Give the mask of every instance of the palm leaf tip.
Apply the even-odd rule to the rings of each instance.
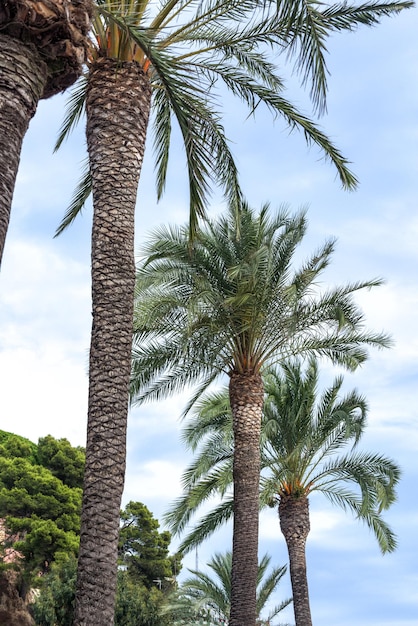
[[[66,110],[64,120],[60,129],[59,134],[54,149],[54,153],[60,148],[62,144],[68,137],[79,121],[84,112],[86,97],[87,86],[88,82],[86,76],[82,76],[76,83],[71,92],[66,105]]]
[[[71,225],[76,218],[81,212],[92,191],[92,178],[88,163],[75,190],[69,206],[62,220],[55,233],[54,237],[60,236],[65,229],[70,225]]]

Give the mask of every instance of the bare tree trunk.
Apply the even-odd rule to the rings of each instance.
[[[256,596],[258,565],[259,499],[260,461],[260,434],[264,395],[263,383],[260,375],[250,372],[241,374],[232,372],[229,387],[231,408],[233,419],[234,441],[233,476],[234,484],[234,510],[231,591],[231,609],[229,626],[255,626],[257,613],[256,608]]]
[[[135,276],[134,253],[134,217],[137,189],[144,152],[151,93],[149,81],[137,63],[120,62],[110,59],[100,59],[90,71],[87,99],[87,139],[93,185],[94,218],[92,237],[92,289],[93,319],[90,356],[88,426],[75,615],[75,626],[111,626],[113,622],[117,567],[117,553],[121,498],[124,484],[127,422],[133,324],[133,307]]]
[[[2,259],[9,221],[12,201],[21,152],[22,143],[30,121],[34,114],[45,87],[47,79],[47,67],[40,57],[34,45],[24,43],[7,35],[0,33],[0,184],[0,265]]]
[[[287,544],[289,557],[290,571],[295,619],[296,626],[312,626],[308,587],[306,559],[306,541],[310,530],[309,509],[309,499],[305,496],[296,498],[291,495],[281,495],[279,510],[280,525]]]

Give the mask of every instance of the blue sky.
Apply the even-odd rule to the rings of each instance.
[[[334,260],[325,277],[332,284],[383,276],[385,285],[359,297],[370,328],[391,332],[395,342],[394,349],[373,353],[359,372],[345,376],[345,390],[355,387],[367,397],[370,406],[369,423],[362,447],[389,455],[401,465],[403,472],[398,501],[385,516],[399,537],[399,549],[383,558],[372,535],[351,517],[330,506],[318,496],[311,499],[311,533],[308,540],[308,566],[313,622],[322,626],[415,626],[418,622],[418,514],[417,487],[418,423],[417,419],[418,355],[417,311],[418,307],[418,190],[418,14],[415,8],[374,28],[334,37],[328,44],[329,85],[328,112],[319,122],[350,161],[361,185],[353,194],[342,190],[331,166],[323,161],[316,148],[307,149],[301,134],[290,134],[280,120],[273,121],[266,111],[247,121],[246,111],[226,97],[224,121],[239,167],[243,187],[252,207],[269,201],[273,210],[286,202],[292,210],[308,205],[309,228],[301,258],[332,236],[338,239]],[[62,117],[65,98],[59,96],[41,103],[25,140],[0,280],[0,427],[33,439],[50,433],[84,446],[87,408],[87,365],[91,317],[89,268],[91,212],[89,208],[67,233],[55,240],[52,235],[65,210],[78,176],[85,152],[82,126],[55,156],[51,152]],[[160,518],[180,490],[180,475],[189,459],[179,440],[184,396],[134,409],[130,414],[128,467],[124,500],[141,500]],[[152,226],[187,220],[187,189],[181,149],[173,149],[167,193],[158,205],[155,196],[151,145],[142,172],[137,211],[137,251]],[[260,553],[269,552],[276,564],[286,563],[287,556],[276,513],[271,511],[261,517]],[[230,529],[224,529],[198,551],[198,563],[201,568],[214,551],[229,548]],[[309,112],[308,100],[293,77],[288,77],[288,98]],[[288,582],[278,591],[278,600],[290,594]],[[336,373],[324,365],[324,382]],[[210,210],[213,215],[222,208],[216,198]],[[187,558],[186,565],[195,566],[195,553]],[[282,620],[293,621],[290,610]]]

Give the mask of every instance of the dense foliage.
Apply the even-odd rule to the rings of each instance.
[[[76,557],[72,556],[67,559],[53,564],[49,573],[42,579],[40,593],[33,607],[33,614],[37,626],[71,626],[73,622],[77,564]],[[159,618],[160,608],[164,600],[165,595],[157,586],[147,589],[143,584],[133,581],[128,572],[119,570],[115,612],[115,626],[163,626],[165,622]]]
[[[27,458],[36,464],[37,456],[37,448],[36,444],[25,438],[5,431],[0,430],[0,457],[4,457],[8,458],[13,457],[18,457]]]
[[[66,559],[52,564],[50,571],[41,581],[41,591],[36,601],[33,606],[33,613],[37,626],[71,626],[73,618],[75,588],[77,561],[75,555],[71,555]]]
[[[85,458],[85,452],[83,448],[79,447],[74,447],[65,439],[58,440],[49,435],[38,440],[37,457],[39,464],[49,469],[53,475],[70,487],[82,488]]]
[[[119,557],[121,564],[125,565],[131,579],[142,584],[148,589],[157,586],[161,589],[167,589],[172,586],[179,571],[180,565],[180,558],[176,555],[169,557],[169,546],[171,539],[171,535],[169,531],[159,532],[159,523],[145,505],[139,502],[130,502],[121,513],[121,527],[119,537]]]
[[[33,612],[37,626],[71,626],[73,620],[82,487],[84,464],[84,449],[72,446],[66,439],[56,439],[50,435],[39,439],[38,444],[11,433],[0,431],[0,518],[3,522],[4,540],[1,545],[0,566],[5,567],[13,565],[21,570],[26,587],[35,581],[40,590]],[[167,593],[172,591],[181,564],[179,555],[169,555],[170,532],[159,532],[159,523],[145,505],[139,502],[130,502],[121,513],[118,584],[115,618],[115,626],[151,626],[162,625],[165,618],[159,618],[161,606]]]
[[[115,626],[163,626],[170,618],[161,616],[161,608],[168,592],[172,591],[175,581],[175,577],[181,567],[179,555],[169,556],[169,545],[172,535],[168,532],[158,532],[159,524],[147,507],[139,502],[130,502],[121,513],[121,525],[119,547],[119,565],[115,615]],[[33,611],[37,626],[69,626],[73,623],[77,561],[73,554],[66,558],[59,558],[52,566],[40,582],[40,593],[34,606]]]
[[[24,438],[0,430],[0,514],[5,532],[5,547],[12,548],[19,552],[13,556],[22,566],[27,576],[48,571],[52,562],[58,558],[77,553],[80,521],[81,491],[84,462],[84,454],[82,448],[73,448],[66,439],[57,440],[50,436],[40,439],[37,445]]]

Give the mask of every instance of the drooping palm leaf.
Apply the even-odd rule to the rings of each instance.
[[[263,102],[273,114],[281,116],[291,129],[300,128],[307,142],[318,145],[324,156],[334,164],[344,188],[355,188],[357,181],[348,168],[349,163],[318,126],[293,106],[285,97],[282,77],[278,75],[268,49],[279,49],[292,58],[304,84],[310,81],[312,101],[321,112],[325,107],[326,89],[326,40],[331,32],[354,29],[360,25],[375,25],[383,17],[393,15],[411,6],[412,2],[364,3],[358,6],[342,3],[323,5],[306,0],[291,3],[248,0],[168,1],[156,10],[149,0],[127,2],[118,0],[99,0],[96,7],[91,43],[91,59],[106,55],[121,60],[137,60],[149,74],[154,88],[154,144],[156,159],[157,196],[161,197],[165,186],[173,116],[180,129],[186,151],[190,197],[190,229],[195,232],[198,218],[204,215],[213,184],[223,186],[228,202],[238,208],[241,198],[235,163],[219,120],[220,102],[213,100],[219,82],[247,104],[252,114]],[[83,114],[85,77],[70,96],[66,116],[55,147],[60,145]],[[58,232],[73,220],[81,206],[73,201]]]

